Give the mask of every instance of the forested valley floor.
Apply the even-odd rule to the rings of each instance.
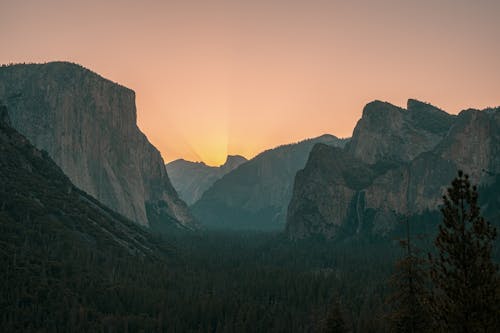
[[[67,242],[65,237],[52,233],[38,232],[36,226],[30,226],[31,233],[26,231],[25,227],[3,222],[1,231],[6,238],[11,232],[11,248],[4,247],[0,253],[1,263],[1,325],[9,331],[92,331],[115,332],[122,331],[221,332],[262,332],[266,331],[317,332],[324,326],[331,303],[340,304],[341,312],[348,327],[354,331],[384,331],[385,298],[389,287],[387,281],[393,270],[393,263],[402,255],[396,241],[378,240],[356,240],[333,242],[318,239],[294,242],[287,239],[280,233],[206,231],[190,234],[179,232],[155,240],[166,249],[163,258],[150,259],[131,255],[118,248],[104,252],[89,247]]]

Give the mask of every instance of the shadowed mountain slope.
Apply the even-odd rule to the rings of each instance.
[[[294,176],[299,169],[303,168],[312,147],[317,143],[323,143],[335,146],[343,146],[347,140],[328,135],[324,135],[317,138],[302,141],[298,143],[281,146],[264,152],[243,164],[214,183],[192,207],[194,215],[206,226],[220,228],[243,229],[283,229],[286,215],[286,208],[291,197]]]

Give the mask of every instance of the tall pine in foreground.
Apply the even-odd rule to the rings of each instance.
[[[436,257],[429,254],[430,266],[430,277],[434,288],[429,300],[435,321],[439,329],[448,332],[498,332],[498,307],[496,290],[498,281],[497,267],[492,261],[491,257],[493,240],[496,236],[496,229],[481,216],[478,204],[478,193],[475,186],[471,186],[468,176],[459,171],[458,177],[453,180],[451,188],[447,189],[447,194],[443,196],[444,204],[441,210],[443,217],[443,222],[439,227],[439,232],[435,242],[437,250]]]
[[[394,292],[389,296],[388,300],[391,310],[388,317],[390,327],[392,332],[406,332],[411,333],[428,331],[430,327],[429,322],[429,315],[425,300],[426,292],[426,273],[423,267],[426,260],[419,257],[416,249],[412,247],[408,219],[406,219],[406,240],[401,240],[400,244],[406,253],[403,258],[396,262],[395,267],[395,271],[390,281]]]

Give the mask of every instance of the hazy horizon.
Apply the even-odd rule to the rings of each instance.
[[[500,23],[497,19],[500,9],[499,1],[422,1],[418,2],[386,0],[375,3],[370,1],[271,1],[235,2],[227,0],[211,2],[109,1],[103,3],[93,0],[84,2],[51,0],[47,1],[3,1],[0,16],[0,41],[4,46],[0,63],[67,61],[75,62],[111,80],[133,89],[136,93],[139,126],[161,153],[166,162],[181,158],[213,165],[222,165],[227,155],[241,155],[250,158],[264,150],[328,133],[341,137],[349,137],[366,103],[378,99],[404,107],[409,97],[431,103],[453,114],[470,107],[481,108],[498,105],[500,98]]]

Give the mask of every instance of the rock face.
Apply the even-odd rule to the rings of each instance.
[[[248,160],[242,156],[237,155],[233,156],[229,155],[227,158],[225,163],[218,167],[207,166],[204,162],[195,162],[187,161],[183,159],[179,159],[166,164],[166,168],[170,179],[174,187],[177,191],[181,199],[185,201],[189,206],[201,198],[202,194],[219,179],[231,171],[235,169],[241,164]]]
[[[322,235],[329,238],[366,232],[374,234],[386,234],[395,229],[401,216],[416,216],[438,210],[442,194],[460,169],[469,174],[473,183],[480,183],[484,188],[495,182],[500,172],[500,108],[480,111],[476,110],[467,110],[454,117],[430,105],[409,99],[407,111],[387,103],[373,102],[365,107],[362,118],[358,123],[350,141],[343,150],[318,144],[313,148],[305,168],[297,173],[294,188],[287,215],[287,232],[291,238],[301,238],[316,234]]]
[[[386,102],[374,101],[365,106],[362,117],[355,127],[351,141],[347,146],[347,151],[366,163],[373,164],[386,161],[395,162],[409,162],[422,152],[431,150],[437,145],[447,132],[453,122],[454,117],[430,105],[414,100],[409,100],[407,111]]]
[[[74,184],[119,213],[142,225],[154,227],[161,227],[166,224],[177,224],[191,228],[195,223],[185,204],[177,195],[168,178],[161,155],[136,125],[135,93],[131,90],[105,79],[83,67],[70,63],[56,62],[44,64],[4,66],[0,68],[0,97],[7,105],[13,127],[28,138],[37,148],[45,150],[61,168]]]
[[[214,183],[192,207],[193,212],[202,224],[210,227],[240,229],[269,229],[273,230],[283,229],[285,223],[286,209],[291,196],[294,176],[298,170],[304,167],[308,155],[315,143],[323,143],[334,146],[343,146],[347,140],[337,138],[330,135],[325,135],[320,137],[293,144],[278,147],[264,152],[240,166]]]
[[[73,185],[68,178],[46,153],[37,149],[23,136],[10,126],[6,109],[0,105],[0,179],[0,217],[2,228],[0,236],[2,244],[7,244],[2,249],[4,255],[17,247],[17,253],[26,247],[25,242],[57,246],[66,241],[70,248],[78,246],[94,249],[111,255],[117,248],[133,255],[153,257],[161,254],[161,250],[151,238],[151,234],[131,221],[109,209]]]

